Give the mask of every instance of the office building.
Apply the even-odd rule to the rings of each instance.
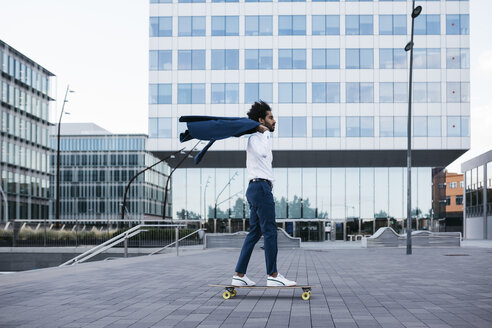
[[[186,128],[177,121],[181,115],[244,116],[252,103],[260,99],[270,103],[278,124],[273,136],[274,195],[277,203],[277,219],[316,218],[348,223],[348,218],[358,218],[371,229],[406,218],[406,163],[409,55],[403,49],[410,39],[412,1],[282,1],[150,0],[149,81],[149,149],[160,158],[180,148],[179,135]],[[413,90],[413,212],[416,217],[430,218],[432,205],[432,167],[445,167],[470,147],[469,102],[469,1],[417,1],[424,11],[415,21],[414,81]],[[190,159],[175,174],[174,184],[188,186],[173,191],[174,217],[182,208],[192,217],[248,218],[247,207],[243,210],[247,185],[244,166],[247,137],[216,141],[198,167]]]
[[[49,182],[50,176],[48,160],[50,151],[48,139],[49,130],[50,104],[53,100],[51,94],[51,81],[54,75],[34,61],[2,41],[0,41],[0,74],[1,126],[1,159],[0,163],[1,173],[1,194],[0,216],[2,222],[18,219],[27,220],[39,220],[48,218],[49,200]]]
[[[464,162],[461,166],[461,170],[466,174],[464,180],[465,186],[464,209],[463,213],[464,219],[464,238],[469,239],[492,239],[492,150]]]
[[[121,219],[121,212],[125,188],[131,179],[139,172],[159,161],[155,156],[146,151],[147,135],[141,134],[114,134],[92,123],[65,123],[61,125],[60,139],[60,220],[66,222],[89,222],[117,220]],[[127,195],[125,220],[136,222],[148,219],[162,219],[164,192],[164,188],[169,172],[169,167],[164,161],[142,174],[133,181]],[[53,152],[51,162],[51,169],[52,175],[51,186],[54,190],[56,183],[56,152]],[[52,149],[57,149],[57,126],[52,128],[50,137]],[[55,217],[56,199],[52,198],[51,217]],[[170,196],[166,210],[168,218],[171,211],[171,191]]]
[[[446,232],[455,232],[457,231],[463,233],[463,206],[464,184],[464,179],[463,174],[452,173],[442,168],[433,169],[433,214],[434,226],[432,230]]]

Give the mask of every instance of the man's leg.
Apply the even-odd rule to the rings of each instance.
[[[257,209],[250,201],[250,230],[244,242],[236,267],[235,271],[239,274],[245,274],[247,269],[248,264],[254,247],[258,241],[261,237],[261,231],[258,219],[257,213]],[[253,200],[251,197],[248,197],[248,192],[247,194],[248,201]]]
[[[265,197],[263,197],[258,205],[257,215],[258,215],[262,233],[264,237],[264,244],[265,258],[267,274],[276,276],[277,270],[276,262],[277,264],[277,228],[275,218],[275,205],[271,191],[269,186],[265,186],[266,190]]]

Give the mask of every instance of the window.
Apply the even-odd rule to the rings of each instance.
[[[374,87],[372,82],[358,83],[360,82],[346,82],[346,103],[372,103],[373,101]]]
[[[245,2],[272,2],[272,0],[245,0]]]
[[[273,103],[273,88],[272,83],[245,83],[245,98],[244,102],[247,104],[251,104],[257,101],[262,100],[268,103]]]
[[[441,117],[439,116],[430,116],[428,117],[427,118],[427,136],[430,137],[440,137],[442,136],[441,129]]]
[[[457,187],[457,182],[450,182],[449,187],[451,189],[456,189]]]
[[[239,84],[235,83],[211,83],[211,104],[239,104]]]
[[[379,85],[379,103],[404,103],[408,101],[408,84],[404,82],[381,82]]]
[[[153,37],[165,37],[172,36],[172,17],[170,16],[167,16],[163,17],[150,17],[150,36]]]
[[[306,35],[306,15],[278,15],[278,35],[282,36],[283,35]]]
[[[205,104],[205,83],[184,83],[182,84],[178,84],[178,104]]]
[[[239,2],[239,0],[212,0],[211,2],[223,3],[224,2]]]
[[[149,118],[149,137],[152,138],[171,138],[172,136],[172,118]]]
[[[346,15],[346,35],[373,35],[373,15]]]
[[[337,115],[337,117],[312,117],[312,137],[340,137],[340,119]]]
[[[469,117],[461,116],[463,117],[457,116],[448,116],[447,119],[447,136],[450,137],[469,137]]]
[[[306,103],[306,83],[278,83],[278,103]]]
[[[463,195],[457,195],[455,199],[456,205],[463,205]]]
[[[203,3],[207,1],[204,0],[178,0],[179,3]]]
[[[413,85],[413,90],[412,101],[416,103],[434,103],[441,102],[441,82],[414,82]]]
[[[340,69],[340,49],[312,49],[312,69]]]
[[[279,137],[306,137],[307,133],[307,129],[306,118],[305,116],[297,117],[284,117],[280,116],[278,120],[278,133]]]
[[[273,31],[273,23],[272,16],[266,15],[260,16],[245,16],[245,36],[257,36],[272,35]]]
[[[278,61],[278,69],[306,69],[306,49],[279,49],[278,52],[279,56]]]
[[[374,117],[370,116],[346,116],[346,137],[370,137],[374,136]]]
[[[446,15],[446,34],[451,35],[468,35],[469,33],[469,15],[467,14],[460,14],[462,15],[454,14]]]
[[[340,15],[312,15],[312,35],[340,35]]]
[[[340,83],[336,82],[319,82],[317,83],[312,83],[312,103],[340,103]]]
[[[205,50],[178,50],[178,70],[205,70]]]
[[[373,59],[373,49],[346,49],[346,69],[372,69],[374,60]]]
[[[440,15],[430,15],[420,14],[415,20],[414,33],[417,35],[440,35]]]
[[[178,16],[178,36],[206,36],[206,21],[205,16]]]
[[[437,69],[441,68],[441,54],[439,48],[430,48],[426,49],[418,48],[414,48],[414,69]]]
[[[150,84],[149,87],[149,104],[171,104],[172,102],[172,84]]]
[[[446,58],[446,68],[451,69],[469,69],[470,67],[470,53],[468,48],[449,48],[445,51],[447,51]]]
[[[211,49],[211,70],[239,70],[239,50],[235,49]]]
[[[245,49],[245,69],[273,69],[273,53],[272,49]]]
[[[239,36],[239,16],[212,16],[212,36]]]
[[[470,82],[447,82],[446,91],[446,101],[449,103],[465,103],[470,102]]]
[[[149,70],[153,71],[156,70],[171,70],[172,68],[172,51],[170,50],[151,50],[149,53]]]
[[[406,22],[407,22],[406,15],[379,15],[379,35],[406,35],[407,31]]]
[[[450,196],[446,196],[446,206],[450,206],[451,205],[451,201]]]
[[[392,69],[407,68],[407,55],[403,48],[380,48],[379,52],[380,58],[379,68],[384,69]]]

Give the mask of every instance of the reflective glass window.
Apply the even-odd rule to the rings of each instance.
[[[278,35],[306,35],[306,15],[278,15]]]
[[[431,15],[421,14],[415,20],[414,34],[418,35],[440,35],[440,15]]]
[[[312,69],[340,69],[340,53],[339,49],[312,49]]]
[[[447,136],[450,137],[460,137],[461,135],[461,120],[460,116],[448,116],[447,119]]]
[[[405,116],[401,116],[397,117],[394,117],[394,137],[407,137],[407,117]]]
[[[272,16],[268,15],[264,15],[260,16],[245,16],[245,36],[253,36],[272,35],[273,31],[273,23]]]
[[[172,123],[172,118],[158,118],[158,137],[161,138],[171,138],[172,136],[172,127],[171,129]]]
[[[292,137],[292,117],[282,117],[282,116],[278,118],[278,133],[279,137]]]
[[[178,84],[178,104],[205,104],[205,84],[201,83],[184,83],[182,84]]]
[[[337,82],[313,82],[312,85],[312,103],[340,103],[340,84]]]
[[[393,137],[393,117],[391,116],[388,117],[382,116],[379,119],[379,128],[380,128],[379,132],[379,136],[382,137]]]
[[[178,70],[205,70],[205,50],[178,50]]]
[[[211,66],[212,70],[239,70],[239,50],[235,49],[212,49],[211,54]]]
[[[346,119],[346,136],[349,137],[359,137],[360,135],[360,120],[358,116],[357,117],[351,116],[347,116]]]
[[[268,103],[273,102],[273,87],[272,83],[245,83],[245,98],[244,102],[247,104],[253,103],[256,101],[262,100]]]
[[[239,35],[239,16],[212,16],[212,36],[235,36]]]
[[[326,118],[324,117],[314,117],[313,115],[312,120],[312,136],[315,137],[326,137]]]
[[[363,137],[373,137],[374,135],[374,117],[370,116],[364,116],[360,117],[360,136]]]
[[[346,49],[345,52],[346,57],[345,62],[346,68],[365,69],[369,69],[374,67],[374,57],[372,49]]]
[[[162,16],[158,17],[150,17],[150,36],[153,37],[163,37],[172,36],[172,17],[170,16]]]
[[[462,15],[454,14],[449,14],[447,15],[446,16],[446,34],[451,35],[468,35],[469,33],[469,15],[467,14],[460,14]]]
[[[235,83],[211,83],[211,102],[214,104],[235,104],[239,103],[239,84]]]
[[[427,117],[423,116],[416,116],[414,117],[413,126],[413,135],[416,137],[426,137],[427,135]]]
[[[440,137],[441,135],[441,117],[439,116],[429,116],[427,122],[428,122],[427,126],[428,128],[427,135],[430,137]]]
[[[312,35],[340,35],[340,15],[312,15]]]
[[[279,55],[279,59],[278,63],[279,69],[306,69],[306,53],[305,49],[279,49],[278,51]]]
[[[379,15],[379,35],[407,35],[406,26],[406,15]]]
[[[152,138],[157,138],[158,136],[158,119],[156,118],[149,118],[148,125],[149,133],[149,137]]]
[[[151,50],[149,53],[149,69],[152,70],[171,70],[172,68],[172,51],[170,50]]]

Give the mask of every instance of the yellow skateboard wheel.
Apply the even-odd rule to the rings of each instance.
[[[303,292],[302,295],[302,299],[306,301],[310,299],[311,294],[308,292]]]
[[[223,295],[223,298],[227,300],[228,299],[231,297],[231,293],[228,291],[224,291],[222,297]]]
[[[231,294],[232,297],[235,297],[236,295],[236,290],[234,289]]]

